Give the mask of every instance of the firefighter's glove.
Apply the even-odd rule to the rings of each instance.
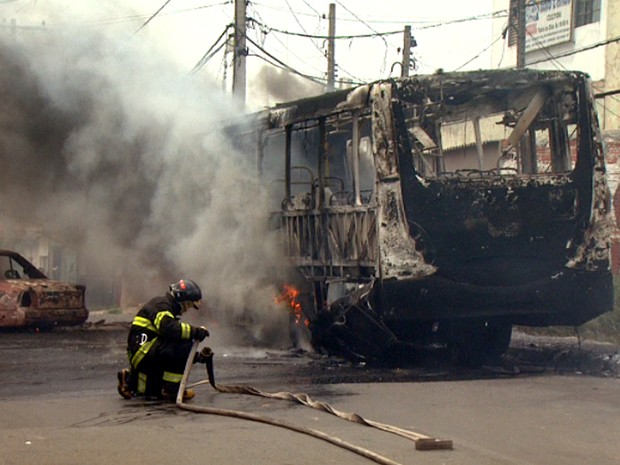
[[[192,330],[192,339],[199,340],[197,341],[202,341],[207,337],[209,336],[209,331],[203,326],[199,327],[194,327]]]

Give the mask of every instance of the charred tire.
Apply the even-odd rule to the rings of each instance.
[[[473,320],[450,322],[446,325],[446,330],[444,335],[452,362],[458,365],[479,366],[486,362],[495,360],[502,356],[509,348],[512,331],[512,324],[506,321],[495,319],[491,320]]]
[[[487,358],[499,358],[507,351],[510,345],[512,330],[512,324],[509,322],[498,320],[490,320],[485,322],[483,341],[484,351]]]

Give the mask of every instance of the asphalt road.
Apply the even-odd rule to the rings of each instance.
[[[199,386],[192,405],[239,410],[269,417],[317,430],[364,448],[400,464],[500,465],[504,464],[571,465],[617,465],[620,461],[620,378],[571,374],[559,375],[544,369],[513,365],[472,370],[456,369],[432,357],[409,365],[369,367],[292,351],[239,348],[226,345],[214,335],[208,344],[214,349],[217,381],[223,384],[250,384],[264,391],[302,392],[343,412],[355,412],[370,420],[391,424],[433,437],[453,440],[454,450],[418,451],[408,439],[347,421],[295,403],[250,396],[217,393],[209,385]],[[116,371],[125,364],[124,343],[127,329],[117,324],[86,329],[57,330],[49,333],[9,332],[0,333],[0,465],[95,464],[196,464],[241,465],[365,464],[373,461],[329,443],[293,431],[239,419],[184,411],[171,404],[122,399],[116,392]],[[191,382],[207,378],[200,365],[193,368]]]

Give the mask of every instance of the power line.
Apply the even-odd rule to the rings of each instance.
[[[603,99],[609,98],[617,102],[620,102],[620,99],[616,95],[620,93],[620,89],[615,89],[615,90],[599,92],[594,94],[595,99]],[[611,114],[616,117],[620,117],[620,116],[613,111],[606,107],[606,106],[603,102],[603,111],[607,112]],[[598,90],[594,84],[591,85],[595,91]]]
[[[227,43],[228,42],[224,41],[211,53],[202,57],[201,59],[194,67],[191,71],[190,74],[194,74],[198,72],[206,63],[222,49]]]
[[[138,20],[150,19],[149,15],[141,14],[133,14],[129,15],[109,18],[90,23],[88,24],[97,25],[103,25],[120,23],[125,22],[132,22]],[[175,15],[190,12],[212,8],[218,6],[223,6],[232,3],[233,0],[226,0],[222,2],[188,8],[176,9],[171,11],[163,12],[159,11],[157,15],[158,17]],[[151,15],[152,19],[154,19],[153,15]]]
[[[500,68],[505,54],[507,43],[507,41],[504,41],[502,48],[500,59],[498,63],[497,68]],[[505,25],[502,28],[502,37],[506,38],[505,37],[506,32],[507,33],[509,21],[503,24]]]
[[[128,22],[132,22],[140,20],[148,20],[149,23],[156,15],[134,14],[122,16],[112,17],[99,20],[81,22],[80,25],[93,26],[103,26]],[[171,11],[163,12],[159,9],[158,17],[168,16],[180,14],[231,4],[234,0],[226,0],[222,2],[181,9],[176,9]],[[62,23],[51,23],[47,20],[44,26],[29,26],[17,25],[13,26],[9,24],[0,24],[0,28],[13,28],[21,30],[25,30],[29,29],[36,30],[53,30],[62,27]],[[145,22],[140,29],[146,25]],[[1,5],[3,0],[0,0]],[[18,0],[10,0],[13,1],[20,1]]]
[[[456,18],[452,20],[444,20],[438,21],[434,19],[424,20],[418,20],[404,19],[401,17],[397,19],[377,19],[345,18],[338,18],[339,22],[358,22],[362,21],[369,24],[428,24],[424,26],[417,27],[417,29],[438,27],[463,22],[496,18],[501,17],[508,17],[508,10],[503,9],[488,13],[483,13],[476,15],[460,18]],[[266,8],[282,11],[286,11],[285,9],[264,3],[253,1],[254,5],[259,5]],[[315,14],[297,11],[296,13],[301,16],[315,16]],[[302,0],[307,6],[309,2]],[[311,7],[314,12],[318,14],[315,9]]]
[[[300,33],[273,28],[254,18],[248,16],[247,21],[253,23],[262,29],[266,33],[272,32],[281,34],[314,39],[329,39],[331,36],[315,35],[305,33]],[[385,34],[387,33],[375,33],[373,34],[369,34],[345,36],[334,36],[335,39],[349,39],[362,38],[377,37],[377,34]],[[360,78],[354,75],[345,69],[339,66],[339,69],[346,73],[351,78],[360,81]],[[387,34],[402,34],[402,31],[394,31]],[[315,45],[316,47],[321,53],[324,53],[322,49]]]
[[[267,51],[250,38],[246,37],[247,40],[268,57],[276,62],[274,65],[274,63],[259,55],[253,54],[257,57],[276,67],[286,70],[292,73],[309,80],[318,84],[325,85],[328,80],[325,78],[313,76],[303,73],[294,68],[290,66]],[[351,84],[364,84],[363,82],[359,82],[351,81]]]
[[[552,61],[555,67],[559,70],[563,69],[566,70],[566,67],[565,67],[553,56],[548,47],[543,44],[539,39],[530,33],[526,30],[526,32],[532,40],[534,40],[539,47],[539,49],[543,51],[549,58],[549,61]]]
[[[290,5],[289,0],[285,0],[288,7],[295,20],[305,34],[307,34],[307,32],[303,25],[299,20],[295,12]],[[350,78],[358,80],[360,79],[351,73],[345,69],[341,67],[339,67],[340,70],[347,74]],[[317,50],[323,54],[325,53],[323,49],[317,45],[314,38],[311,38],[311,41]],[[311,8],[310,5],[307,6]],[[286,47],[288,51],[288,47],[284,46]],[[317,11],[313,9],[313,11]]]
[[[286,64],[282,65],[275,61],[271,60],[266,57],[257,54],[249,53],[248,56],[254,56],[259,59],[274,67],[285,71],[290,72],[314,83],[324,86],[326,84],[326,80],[323,78],[304,74],[290,67]]]
[[[300,62],[305,63],[305,60],[300,57],[283,42],[278,35],[273,35],[274,39],[285,49],[287,53],[293,55]],[[266,39],[269,32],[263,28],[259,26],[260,32],[265,36],[261,38],[260,37],[262,46],[265,47]],[[288,0],[285,0],[289,8],[302,30],[306,32],[302,24],[298,20],[288,2]],[[323,50],[312,40],[312,43],[322,55],[324,54]],[[254,14],[258,15],[260,20],[262,25],[264,22],[260,16],[260,14],[254,7]],[[316,71],[320,72],[318,69],[314,68]]]
[[[443,21],[437,23],[429,24],[425,26],[418,26],[417,29],[427,29],[439,27],[466,22],[507,17],[509,17],[508,10],[500,10],[490,13],[473,16],[462,18],[458,18],[453,20]],[[415,22],[409,21],[410,22],[404,21],[401,22],[415,24]],[[394,23],[398,23],[400,21],[394,21]]]
[[[317,35],[290,31],[272,27],[265,24],[253,18],[248,18],[248,21],[252,21],[264,29],[270,32],[274,32],[294,36],[315,39],[330,39],[330,35]],[[342,39],[371,38],[382,36],[386,36],[398,34],[402,34],[402,29],[397,31],[379,32],[368,34],[337,35],[332,38],[337,39]]]
[[[314,11],[316,15],[320,18],[321,18],[321,14],[309,4],[307,0],[302,0],[306,5],[309,8]]]
[[[215,48],[220,41],[226,34],[233,25],[232,24],[228,24],[220,35],[199,61],[198,61],[190,73],[194,74],[199,70],[228,42],[226,40],[216,48]]]
[[[595,94],[595,98],[599,98],[612,97],[620,93],[620,89],[615,89],[615,90],[599,92],[600,93]],[[616,100],[620,101],[616,97],[615,100]]]
[[[542,63],[554,59],[561,58],[583,52],[588,51],[601,46],[607,45],[611,43],[620,41],[620,36],[619,36],[602,41],[577,49],[570,51],[565,52],[554,55],[550,58],[544,58],[528,63],[528,65],[532,65]]]
[[[305,61],[301,58],[294,52],[276,35],[273,35],[274,39],[284,47],[287,52],[292,55],[296,58],[301,62]],[[263,30],[261,30],[265,35],[265,40],[261,41],[263,48],[264,46],[266,41],[266,37],[268,33]],[[319,50],[323,55],[323,52],[320,48]],[[314,69],[318,71],[315,67]]]
[[[146,22],[144,22],[136,32],[137,33],[150,23],[150,21],[156,17],[172,0],[166,0],[164,4],[150,17],[148,18]]]
[[[485,52],[501,39],[503,38],[501,34],[500,35],[500,36],[482,50],[476,55],[470,59],[462,65],[455,69],[454,71],[457,71],[461,69],[473,61],[478,58]]]
[[[367,27],[370,30],[374,33],[378,34],[378,32],[368,24],[368,23],[363,20],[357,15],[346,7],[343,3],[338,0],[335,2],[343,8],[357,20]]]
[[[282,68],[295,74],[319,84],[323,85],[327,82],[325,79],[319,78],[302,73],[293,68],[277,58],[268,52],[249,37],[245,38],[259,50],[273,60]],[[259,58],[261,57],[257,55]]]
[[[293,17],[304,33],[307,34],[307,32],[304,27],[303,25],[292,8],[288,0],[286,0],[286,3]],[[324,52],[316,43],[314,39],[310,40],[314,46],[322,53]]]
[[[357,19],[369,29],[373,32],[378,34],[377,31],[361,19],[354,13],[338,0],[335,1],[343,8]],[[377,35],[377,37],[380,37],[383,41],[385,45],[385,50],[383,64],[381,71],[381,75],[385,72],[386,62],[387,62],[388,44],[384,37],[381,35]]]

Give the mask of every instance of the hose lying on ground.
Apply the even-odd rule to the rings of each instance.
[[[418,450],[435,449],[452,449],[452,441],[440,440],[399,428],[365,419],[357,414],[344,413],[332,408],[329,404],[312,400],[307,394],[294,394],[285,392],[273,393],[265,393],[251,386],[217,385],[214,378],[212,358],[213,354],[209,348],[204,348],[202,354],[206,358],[207,370],[209,379],[191,385],[194,386],[209,383],[219,392],[250,394],[269,398],[296,401],[302,404],[331,413],[346,420],[370,426],[414,440]],[[182,409],[194,412],[233,417],[269,424],[285,428],[315,437],[351,451],[376,462],[381,464],[398,465],[398,463],[364,448],[354,445],[340,439],[317,430],[303,427],[284,421],[240,411],[190,405],[183,402],[183,396],[194,360],[194,356],[198,343],[195,342],[186,364],[176,401],[177,406]]]

